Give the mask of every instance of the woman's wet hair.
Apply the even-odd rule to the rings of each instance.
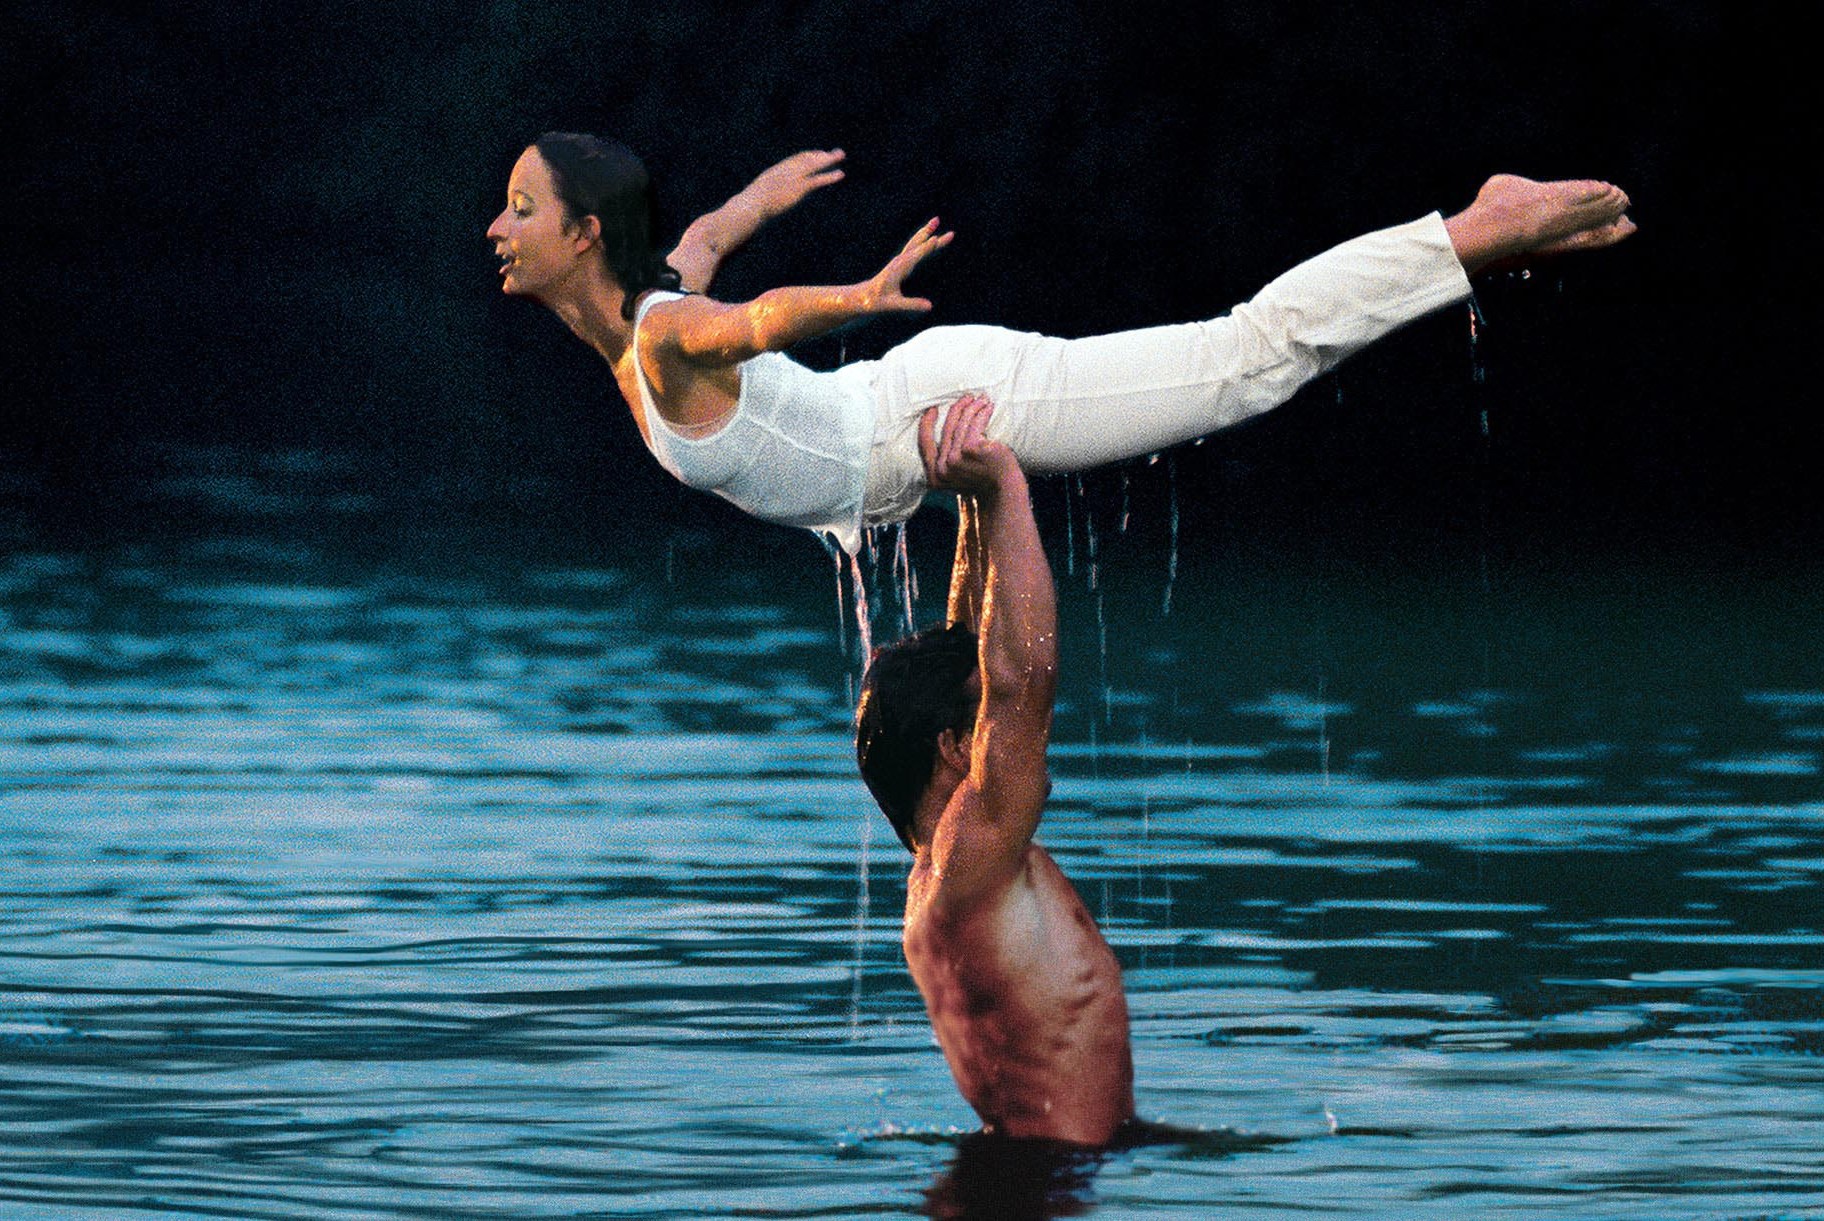
[[[681,278],[653,249],[654,216],[649,179],[642,162],[628,149],[619,143],[584,133],[545,132],[533,144],[551,172],[556,190],[571,223],[580,223],[584,216],[596,215],[601,227],[601,246],[607,266],[624,293],[623,317],[632,321],[636,299],[650,288],[677,290]]]
[[[862,777],[901,841],[911,852],[914,815],[933,771],[939,737],[946,728],[964,736],[972,731],[978,703],[968,684],[978,665],[978,637],[965,626],[931,628],[876,651],[864,677],[856,722],[856,751]]]

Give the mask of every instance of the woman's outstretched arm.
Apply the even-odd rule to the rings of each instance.
[[[838,166],[846,154],[839,150],[808,150],[786,158],[767,169],[723,205],[691,223],[666,261],[680,276],[682,287],[692,292],[706,292],[723,259],[750,239],[763,225],[792,208],[814,190],[841,180],[843,172]]]
[[[745,303],[729,304],[694,295],[653,309],[641,329],[653,345],[702,366],[733,366],[765,351],[780,351],[853,321],[881,314],[926,312],[932,307],[928,299],[905,296],[903,282],[921,262],[950,243],[954,233],[938,231],[938,219],[932,218],[873,278],[856,284],[818,287],[796,286],[771,290]]]

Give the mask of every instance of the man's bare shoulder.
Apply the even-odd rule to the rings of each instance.
[[[1075,923],[1075,908],[1080,907],[1073,889],[1041,846],[1028,843],[1016,868],[995,885],[954,894],[937,871],[921,861],[909,876],[903,940],[910,962],[921,951],[949,960],[972,963],[988,975],[1027,969],[1044,956],[1053,942],[1052,930],[1060,919]]]
[[[913,873],[929,875],[922,885],[922,905],[949,920],[1001,906],[1031,885],[1035,846],[1031,839],[1031,828],[1038,818],[1009,819],[995,810],[991,778],[973,774],[958,785],[932,831],[930,842]]]

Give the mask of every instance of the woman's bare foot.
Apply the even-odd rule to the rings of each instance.
[[[1625,215],[1630,200],[1620,188],[1596,180],[1575,180],[1543,183],[1512,175],[1497,175],[1486,182],[1468,208],[1444,222],[1459,260],[1470,275],[1489,268],[1492,264],[1516,262],[1529,256],[1552,255],[1604,247],[1619,242],[1635,231],[1635,224]]]

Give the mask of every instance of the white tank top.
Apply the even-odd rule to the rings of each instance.
[[[864,491],[874,424],[874,361],[857,362],[827,373],[810,370],[780,353],[767,351],[738,366],[740,387],[735,410],[715,433],[701,439],[682,435],[667,424],[657,410],[637,354],[639,323],[652,305],[682,298],[682,292],[651,292],[638,306],[634,328],[635,368],[650,451],[662,466],[686,485],[716,494],[762,520],[828,532],[851,554],[859,545]]]

